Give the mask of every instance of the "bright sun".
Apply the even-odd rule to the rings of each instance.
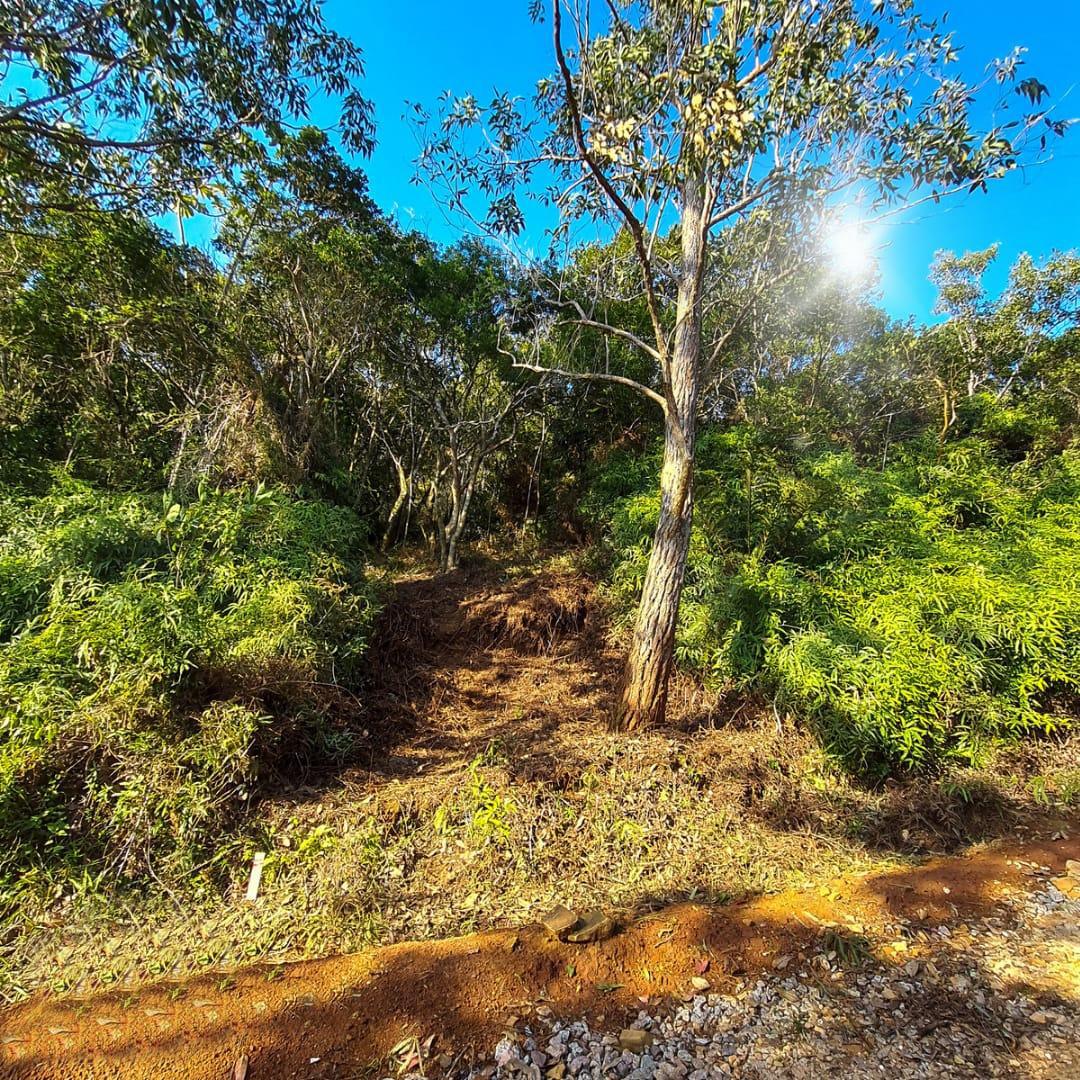
[[[827,245],[832,264],[837,273],[845,277],[855,279],[867,276],[874,268],[876,261],[874,247],[870,234],[858,225],[841,223],[835,226],[828,234]]]

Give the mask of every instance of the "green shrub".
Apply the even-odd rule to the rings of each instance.
[[[1040,465],[1004,463],[983,440],[960,441],[941,455],[932,443],[913,443],[885,470],[861,465],[847,452],[776,447],[761,430],[737,427],[701,441],[696,517],[677,641],[678,660],[714,683],[760,688],[816,724],[827,747],[859,771],[879,776],[898,769],[930,768],[952,759],[975,762],[993,743],[1066,727],[1072,718],[1054,703],[1080,691],[1080,452],[1073,450]],[[627,459],[613,459],[592,492],[588,510],[603,524],[612,553],[611,590],[623,612],[630,613],[641,585],[658,508],[653,469]]]
[[[90,865],[110,875],[172,877],[206,859],[275,772],[294,773],[314,760],[347,751],[355,699],[350,691],[376,609],[376,592],[358,568],[363,529],[353,513],[270,489],[207,493],[183,504],[139,495],[105,494],[63,477],[46,496],[0,498],[0,851],[0,889],[25,873],[73,875]]]

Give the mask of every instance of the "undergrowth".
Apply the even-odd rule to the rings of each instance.
[[[62,926],[53,920],[29,929],[0,960],[0,999],[19,997],[39,986],[83,993],[260,961],[273,965],[299,958],[352,952],[370,945],[437,937],[533,921],[557,902],[639,914],[682,900],[719,902],[902,864],[907,858],[1012,833],[1017,824],[1045,827],[1076,811],[1076,741],[1000,752],[986,770],[952,767],[942,777],[914,777],[874,790],[858,784],[823,753],[808,733],[786,725],[779,731],[769,710],[741,725],[699,730],[674,740],[661,730],[645,733],[632,742],[583,725],[538,753],[532,731],[442,769],[364,785],[359,777],[322,799],[280,797],[260,805],[243,841],[233,846],[224,889],[184,890],[180,907],[164,896],[148,896],[126,912],[81,896]],[[267,852],[258,903],[243,903],[253,853]],[[845,941],[837,951],[846,963],[858,963],[858,941]],[[563,771],[551,768],[553,751]]]
[[[44,496],[9,495],[0,499],[0,900],[14,907],[36,896],[102,885],[174,880],[224,856],[222,842],[276,775],[296,776],[313,762],[347,755],[358,704],[351,691],[377,606],[377,592],[358,567],[363,531],[352,512],[261,488],[224,493],[207,491],[181,504],[160,496],[106,494],[62,476]]]
[[[782,708],[813,720],[828,750],[864,776],[881,777],[898,770],[937,768],[950,761],[978,763],[992,746],[1028,735],[1060,732],[1072,724],[1080,681],[1080,452],[1074,449],[1040,464],[1003,464],[977,439],[957,443],[942,451],[918,441],[884,467],[860,464],[848,451],[789,449],[747,425],[704,437],[699,453],[697,508],[677,643],[678,660],[714,685],[764,690]],[[592,490],[587,508],[604,529],[609,549],[611,592],[620,611],[629,615],[641,587],[657,513],[656,457],[613,456]]]

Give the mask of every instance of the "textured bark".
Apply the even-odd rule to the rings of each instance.
[[[467,471],[462,475],[463,462],[455,456],[452,463],[450,493],[448,504],[445,509],[445,515],[438,523],[440,573],[453,571],[459,568],[459,542],[467,524],[469,512],[484,456],[480,451],[476,451],[472,460],[466,464]]]
[[[689,180],[683,191],[681,261],[675,331],[671,349],[669,394],[666,413],[664,451],[660,483],[660,514],[645,578],[617,711],[613,714],[612,725],[615,730],[634,730],[664,721],[668,686],[673,663],[676,625],[689,547],[693,508],[694,451],[702,346],[701,287],[705,258],[705,208],[701,185]]]
[[[394,541],[395,526],[410,494],[412,480],[408,475],[399,459],[391,457],[397,473],[399,487],[398,494],[390,511],[381,544],[381,551],[387,552]]]
[[[623,678],[619,706],[612,725],[618,730],[633,730],[662,722],[666,711],[667,689],[673,660],[676,625],[689,545],[692,514],[693,461],[683,448],[682,441],[669,422],[665,436],[664,462],[661,477],[661,511],[645,578],[632,642]]]

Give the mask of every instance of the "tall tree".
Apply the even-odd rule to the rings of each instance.
[[[473,96],[446,99],[437,127],[420,118],[430,133],[420,165],[453,205],[509,233],[525,223],[518,196],[522,182],[544,189],[563,217],[563,235],[583,215],[627,231],[637,265],[649,322],[647,337],[576,310],[576,318],[633,344],[652,362],[652,379],[642,382],[607,371],[577,371],[572,378],[630,383],[664,414],[664,452],[660,479],[661,507],[614,724],[629,730],[663,719],[693,512],[694,453],[700,391],[710,364],[750,310],[733,310],[714,341],[706,342],[702,303],[712,236],[752,216],[765,223],[761,263],[768,265],[774,244],[811,241],[830,207],[846,195],[877,207],[976,188],[1016,166],[1018,151],[1046,129],[1061,130],[1038,106],[1047,89],[1035,79],[1021,80],[1019,53],[997,63],[979,87],[956,75],[957,49],[938,23],[919,17],[910,0],[553,0],[550,8],[555,75],[540,82],[533,109],[505,94],[483,107]],[[997,86],[1000,109],[1023,99],[1033,110],[981,132],[971,112],[979,91]],[[657,259],[657,241],[670,231],[678,243],[674,260]],[[775,286],[779,277],[761,274],[750,294]],[[482,216],[473,208],[477,191],[488,205]]]
[[[986,249],[958,256],[948,251],[939,251],[931,267],[931,279],[939,290],[934,312],[947,316],[945,321],[926,330],[920,337],[918,350],[924,376],[936,390],[940,419],[939,440],[944,442],[958,419],[961,404],[981,393],[991,393],[998,403],[1007,398],[1019,380],[1030,373],[1031,359],[1075,323],[1080,307],[1080,258],[1075,254],[1056,255],[1040,267],[1025,253],[1011,269],[1007,286],[998,298],[987,293],[984,277],[999,253],[997,244]]]
[[[382,217],[368,197],[366,176],[343,160],[324,132],[308,127],[281,141],[270,159],[245,173],[244,182],[233,194],[215,244],[226,260],[221,299],[234,363],[228,379],[209,389],[216,398],[198,417],[203,432],[191,448],[203,457],[186,462],[187,472],[221,467],[237,447],[262,447],[277,472],[293,482],[316,483],[342,497],[356,498],[363,483],[367,456],[363,437],[370,400],[366,392],[371,368],[392,350],[406,294],[412,255],[392,223]],[[217,450],[223,460],[210,461]]]
[[[194,407],[217,365],[216,272],[208,259],[191,247],[182,247],[144,219],[126,214],[104,214],[86,218],[65,215],[47,220],[48,238],[12,236],[0,264],[0,459],[15,467],[25,481],[55,462],[68,461],[83,475],[118,484],[157,482],[169,457],[178,419]]]
[[[133,208],[153,212],[196,203],[210,184],[226,179],[235,168],[261,158],[282,136],[291,120],[305,115],[313,95],[324,91],[341,99],[341,135],[348,148],[367,152],[372,140],[371,109],[354,84],[364,69],[357,45],[326,27],[318,0],[228,0],[210,4],[194,0],[10,0],[0,17],[0,231],[24,230],[47,210],[85,211],[88,207]]]
[[[479,243],[466,241],[444,252],[433,250],[421,262],[425,284],[417,296],[417,325],[412,359],[390,374],[401,390],[397,431],[386,435],[388,449],[395,442],[401,447],[394,465],[408,454],[425,471],[418,477],[425,489],[425,516],[431,527],[440,570],[449,572],[459,567],[460,546],[481,488],[491,481],[501,454],[515,442],[523,416],[538,396],[536,384],[512,369],[498,347],[499,318],[512,307],[515,284],[502,255]],[[416,465],[408,482],[414,489]],[[422,455],[410,450],[422,443]]]
[[[227,259],[225,317],[236,368],[194,418],[185,472],[191,476],[224,466],[235,472],[238,455],[257,467],[383,512],[383,546],[405,537],[417,523],[432,543],[442,570],[457,568],[461,544],[478,499],[516,434],[527,401],[537,395],[535,381],[513,370],[498,350],[499,316],[510,307],[515,285],[502,256],[477,242],[442,250],[417,233],[403,233],[369,202],[364,174],[347,166],[320,131],[308,128],[282,142],[269,164],[249,172],[217,240]]]

